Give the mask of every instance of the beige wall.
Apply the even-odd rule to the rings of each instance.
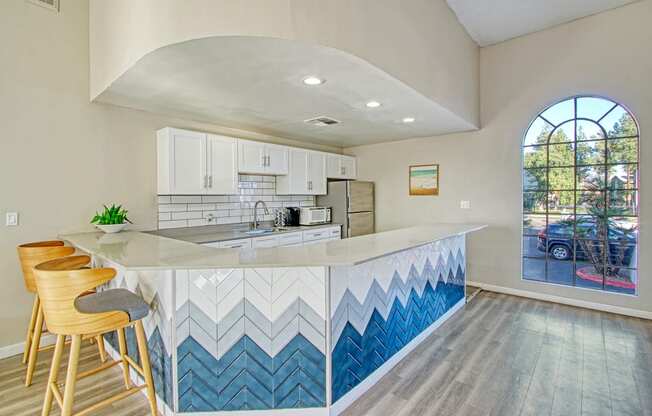
[[[91,36],[91,95],[94,99],[139,59],[148,53],[161,47],[188,40],[212,36],[266,36],[314,43],[345,51],[369,62],[451,111],[472,125],[477,126],[479,122],[479,54],[477,46],[464,30],[444,0],[327,0],[138,0],[91,0],[90,20]]]
[[[652,175],[652,146],[648,145],[652,128],[652,89],[650,85],[652,70],[652,27],[649,22],[652,11],[652,0],[646,0],[628,6],[481,50],[481,131],[475,132],[352,148],[344,150],[359,157],[359,172],[362,178],[376,181],[378,228],[382,230],[428,221],[477,221],[487,223],[491,226],[471,238],[469,249],[469,279],[500,286],[643,310],[652,312],[652,258],[646,254],[652,246]],[[637,298],[555,286],[548,286],[522,281],[520,277],[521,209],[520,145],[522,137],[531,120],[547,105],[565,97],[584,93],[604,95],[628,106],[639,119],[641,132],[641,193],[640,294]],[[408,197],[407,192],[407,165],[431,162],[441,163],[441,192],[439,197]],[[471,200],[471,210],[459,209],[460,200]]]
[[[59,232],[89,228],[88,222],[92,214],[104,203],[116,202],[125,204],[133,221],[142,227],[155,228],[157,217],[156,201],[155,130],[168,125],[190,128],[282,143],[293,143],[286,140],[163,117],[116,107],[89,103],[88,5],[86,0],[61,0],[61,14],[56,14],[22,0],[1,0],[0,5],[0,123],[2,130],[0,161],[0,275],[2,286],[0,293],[0,347],[22,342],[31,306],[31,298],[25,293],[14,247],[19,243],[54,238]],[[19,211],[20,227],[4,227],[6,211]],[[341,149],[318,146],[309,147],[337,152]]]

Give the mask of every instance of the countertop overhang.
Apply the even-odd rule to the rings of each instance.
[[[483,229],[487,225],[474,223],[428,224],[317,244],[300,246],[237,250],[206,247],[196,244],[141,232],[129,231],[112,234],[93,232],[61,235],[60,238],[83,251],[119,265],[128,270],[178,270],[193,269],[279,267],[314,267],[355,265],[381,257],[458,235],[462,235]]]

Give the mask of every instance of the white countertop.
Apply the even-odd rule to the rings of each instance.
[[[128,231],[115,234],[107,234],[96,232],[61,235],[60,237],[81,250],[117,264],[129,270],[157,270],[225,268],[325,266],[353,265],[457,235],[461,235],[485,228],[484,224],[426,224],[418,226],[345,239],[303,246],[299,246],[241,250],[212,248],[173,239],[140,232]]]

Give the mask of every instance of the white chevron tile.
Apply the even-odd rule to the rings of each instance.
[[[244,282],[241,278],[237,285],[234,285],[228,293],[222,294],[218,294],[221,298],[217,306],[217,321],[219,322],[225,316],[236,306],[243,300],[245,296],[244,289]]]
[[[217,287],[217,303],[220,304],[226,297],[231,296],[231,292],[235,289],[240,288],[244,289],[244,272],[241,268],[237,270],[234,270],[227,274],[223,276],[223,279],[219,283]]]
[[[218,344],[215,339],[209,334],[191,318],[189,321],[189,333],[193,338],[196,341],[207,351],[214,357],[217,358],[218,354],[217,352]]]
[[[246,269],[244,274],[246,282],[262,296],[269,302],[272,300],[272,293],[271,272],[267,272],[268,269],[260,273],[260,270],[256,269]],[[246,288],[245,291],[246,294]]]
[[[243,298],[239,303],[220,320],[217,324],[217,328],[218,338],[221,338],[223,334],[227,332],[233,325],[245,315],[245,301]]]
[[[186,338],[190,335],[190,321],[191,320],[187,319],[181,323],[177,324],[176,333],[176,341],[177,347],[181,345]]]
[[[245,327],[245,334],[255,342],[257,346],[264,350],[268,355],[273,356],[272,351],[272,341],[269,336],[265,333],[254,323],[246,316],[244,321]]]
[[[209,290],[203,290],[195,285],[192,281],[189,286],[189,298],[194,305],[198,308],[215,323],[218,319],[217,312],[218,306],[214,303],[215,297],[210,295]]]
[[[219,339],[217,343],[217,347],[218,359],[220,359],[236,342],[240,340],[245,333],[245,318],[243,315],[233,326],[223,333],[218,332]]]
[[[244,296],[245,299],[257,308],[259,312],[263,314],[266,319],[270,320],[272,315],[272,305],[269,299],[264,296],[257,290],[251,285],[249,281],[245,281]],[[246,315],[246,308],[245,313]]]
[[[296,316],[288,325],[284,327],[272,341],[271,350],[271,356],[275,356],[296,336],[299,332],[299,316]]]
[[[313,326],[300,316],[299,317],[299,332],[312,344],[316,347],[324,354],[326,350],[325,337],[316,329]]]

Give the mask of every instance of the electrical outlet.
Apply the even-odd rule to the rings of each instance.
[[[7,212],[6,215],[6,226],[17,226],[18,224],[18,213],[16,212]]]
[[[461,202],[460,200],[460,208],[463,209],[470,209],[470,201],[466,200],[462,200]]]

